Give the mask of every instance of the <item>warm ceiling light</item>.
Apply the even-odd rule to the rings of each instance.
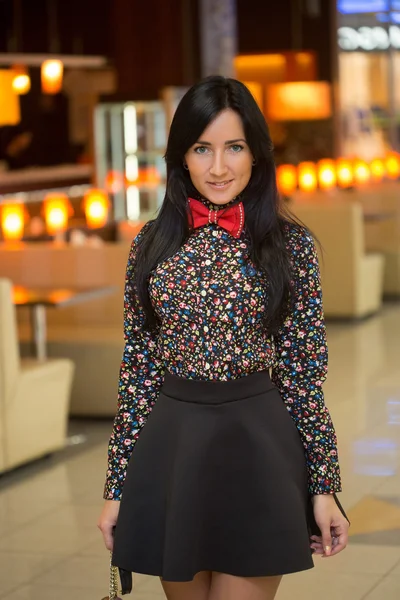
[[[15,203],[2,206],[1,209],[1,226],[3,237],[4,239],[9,241],[14,240],[19,240],[23,237],[25,221],[25,209],[24,205]]]
[[[310,81],[308,82],[297,82],[283,83],[268,85],[266,89],[267,96],[267,100],[266,104],[268,117],[273,121],[284,121],[313,120],[328,119],[331,115],[331,91],[329,82],[318,81]]]
[[[337,182],[340,187],[344,188],[348,188],[352,186],[354,179],[353,170],[353,166],[351,161],[347,159],[338,159],[336,162],[336,166]]]
[[[335,164],[334,160],[327,159],[323,159],[318,162],[318,180],[320,189],[327,190],[331,189],[335,187],[337,182]]]
[[[310,192],[314,191],[317,187],[317,172],[315,164],[311,162],[301,162],[298,167],[298,176],[299,186],[302,191]]]
[[[106,224],[108,219],[109,205],[110,205],[107,193],[105,191],[98,189],[91,189],[85,194],[83,203],[86,220],[87,223],[90,228],[97,228],[102,227]]]
[[[41,69],[41,75],[42,89],[43,93],[48,94],[56,94],[60,92],[62,88],[63,74],[63,69],[64,69],[62,61],[53,59],[43,62]]]
[[[289,196],[296,190],[297,186],[297,168],[293,165],[285,164],[277,167],[277,183],[278,189],[281,194],[285,196]]]

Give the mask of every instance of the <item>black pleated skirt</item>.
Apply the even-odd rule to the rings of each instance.
[[[132,452],[125,481],[114,541],[113,564],[128,571],[158,576],[167,581],[190,581],[198,571],[209,570],[245,577],[273,576],[305,570],[314,567],[310,545],[310,499],[308,493],[305,455],[299,433],[267,371],[224,382],[186,380],[167,373],[160,395]]]

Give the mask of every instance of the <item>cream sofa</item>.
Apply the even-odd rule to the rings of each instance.
[[[42,287],[69,287],[78,288],[115,286],[116,290],[112,295],[67,307],[47,310],[48,334],[48,355],[54,358],[67,357],[75,363],[75,375],[72,390],[70,408],[70,415],[109,416],[115,414],[116,408],[118,373],[123,351],[123,295],[126,265],[131,241],[107,242],[97,247],[58,245],[47,243],[24,244],[17,247],[0,246],[0,277],[9,277],[15,284]],[[30,342],[29,310],[21,308],[17,312],[22,355],[27,356],[31,353]]]
[[[384,260],[382,255],[377,253],[366,253],[364,234],[363,209],[360,203],[329,199],[325,196],[296,194],[289,209],[314,233],[321,244],[323,251],[319,249],[321,274],[325,313],[327,317],[360,318],[368,316],[378,311],[382,305]]]
[[[21,360],[19,350],[15,309],[12,302],[12,283],[6,279],[0,279],[0,464],[0,472],[7,471],[32,460],[61,449],[65,446],[67,430],[68,410],[74,367],[72,361],[66,359],[42,361],[29,360]]]
[[[361,203],[366,214],[365,227],[366,249],[371,252],[379,252],[383,254],[385,260],[384,275],[384,295],[389,296],[400,296],[400,182],[387,183],[353,191],[349,197],[351,201]]]

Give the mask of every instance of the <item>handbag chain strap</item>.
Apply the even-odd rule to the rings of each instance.
[[[116,600],[118,596],[118,567],[112,565],[112,553],[110,553],[110,570],[109,593],[109,600]]]

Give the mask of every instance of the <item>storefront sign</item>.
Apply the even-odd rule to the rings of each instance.
[[[341,49],[347,51],[381,51],[386,50],[392,47],[400,50],[400,27],[393,25],[386,29],[380,26],[372,27],[364,26],[359,28],[347,27],[340,27],[338,31],[338,44]]]

